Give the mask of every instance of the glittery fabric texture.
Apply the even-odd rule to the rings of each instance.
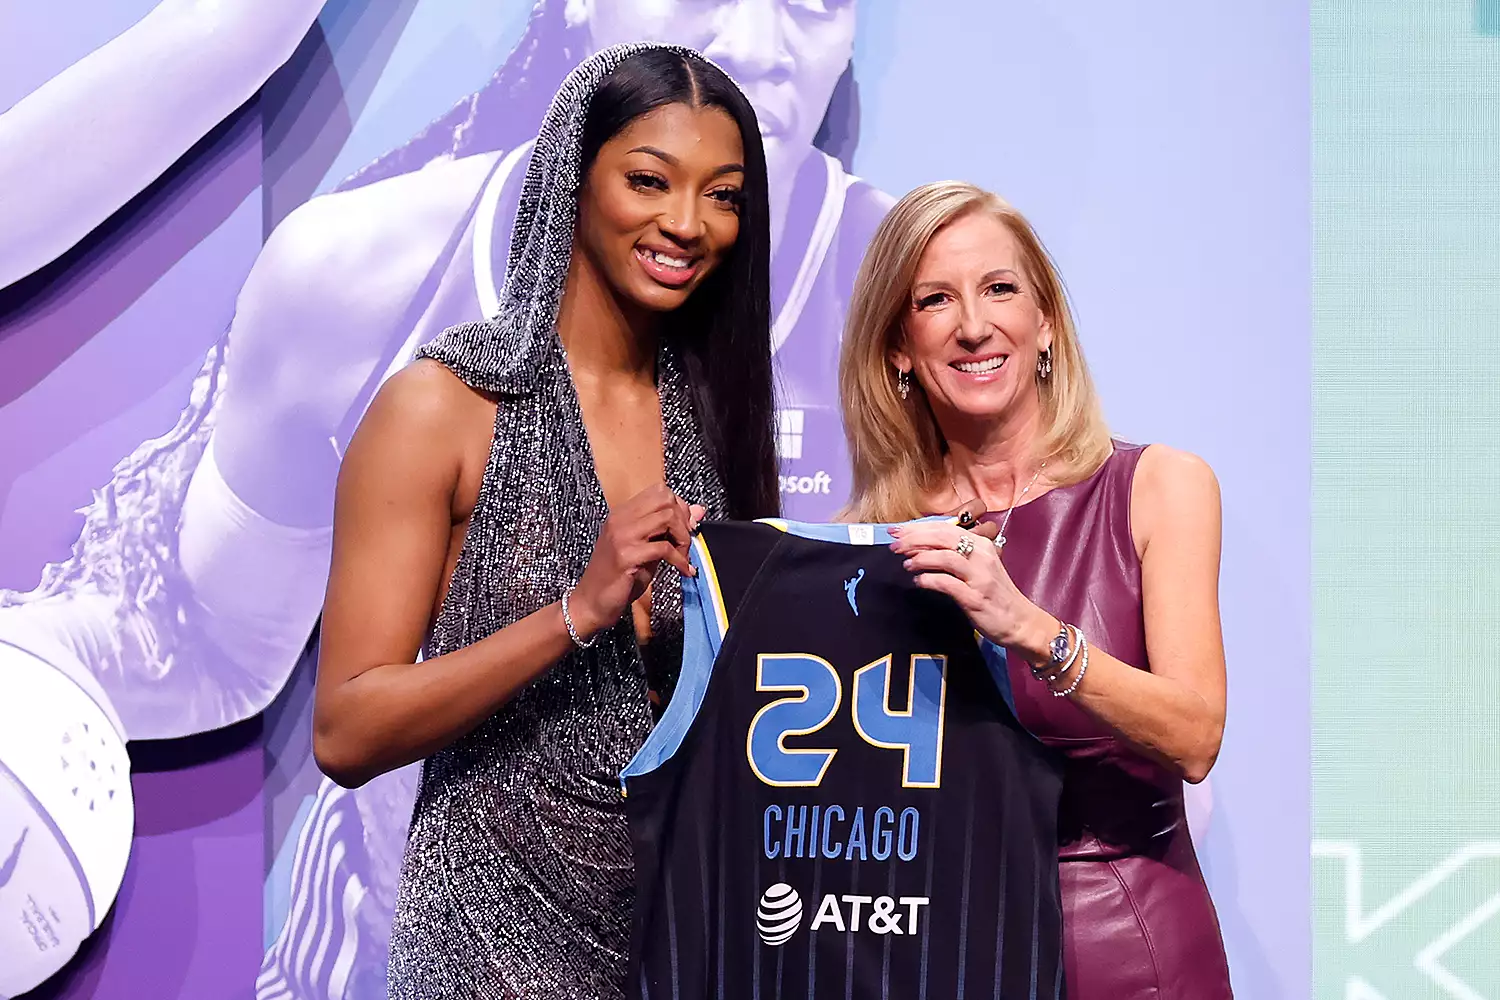
[[[633,892],[631,846],[617,779],[652,725],[643,663],[628,616],[589,650],[575,652],[544,674],[478,729],[425,761],[398,891],[388,985],[391,1000],[595,1000],[622,996]],[[418,352],[499,399],[493,444],[468,533],[426,651],[429,659],[477,641],[554,601],[585,569],[607,512],[555,321],[571,249],[580,180],[581,137],[587,104],[602,79],[626,57],[654,46],[636,44],[607,49],[579,66],[563,84],[544,122],[526,177],[497,317],[448,329]],[[702,445],[683,374],[664,343],[657,367],[668,484],[681,496],[723,517],[724,491]],[[653,655],[680,658],[682,597],[674,572],[659,573],[652,595]]]

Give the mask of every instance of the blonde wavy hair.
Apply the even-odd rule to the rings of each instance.
[[[918,187],[900,200],[880,224],[867,250],[854,287],[842,345],[839,378],[843,419],[855,477],[850,502],[841,515],[853,521],[893,522],[933,513],[923,509],[923,499],[940,487],[947,448],[924,392],[915,390],[905,401],[899,395],[889,354],[901,346],[903,318],[911,306],[911,291],[920,259],[937,232],[958,219],[974,213],[987,213],[1005,225],[1019,246],[1024,279],[1052,330],[1052,371],[1047,379],[1035,378],[1045,426],[1035,459],[1048,462],[1048,479],[1059,486],[1081,481],[1094,473],[1110,455],[1113,445],[1078,339],[1062,280],[1048,252],[1027,220],[1001,197],[966,182],[944,181]]]

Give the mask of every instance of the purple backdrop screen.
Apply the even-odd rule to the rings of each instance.
[[[1192,790],[1192,822],[1242,996],[1308,994],[1308,615],[1309,371],[1306,8],[1247,4],[1175,9],[1170,21],[1111,3],[855,0],[519,0],[81,1],[61,7],[17,5],[0,18],[0,275],[0,684],[12,661],[90,677],[132,744],[135,839],[118,897],[103,926],[38,996],[367,1000],[382,996],[395,880],[415,789],[412,767],[350,792],[321,777],[310,755],[311,645],[327,573],[334,478],[343,447],[375,389],[440,328],[492,314],[531,138],[556,85],[580,58],[613,42],[652,37],[699,47],[744,86],[765,128],[773,213],[773,288],[783,494],[790,517],[829,520],[849,489],[834,383],[841,322],[865,244],[894,197],[924,181],[957,176],[998,191],[1032,218],[1069,281],[1083,340],[1114,431],[1131,441],[1163,441],[1204,455],[1220,474],[1226,510],[1222,602],[1230,669],[1229,732],[1211,782]]]

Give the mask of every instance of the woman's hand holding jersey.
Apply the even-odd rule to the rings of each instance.
[[[645,489],[607,515],[588,567],[571,595],[570,611],[576,629],[584,641],[616,624],[635,601],[646,593],[660,563],[668,563],[684,575],[696,575],[687,557],[691,534],[705,510],[678,497],[663,483]]]
[[[915,574],[915,582],[921,587],[948,595],[963,609],[977,630],[989,641],[1036,663],[1047,655],[1048,644],[1058,630],[1058,620],[1035,605],[1021,593],[1001,563],[1001,550],[992,543],[997,534],[994,524],[981,524],[971,531],[941,520],[894,527],[892,550],[906,558],[905,567]]]

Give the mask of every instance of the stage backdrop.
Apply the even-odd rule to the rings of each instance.
[[[1500,279],[1500,2],[1485,0],[1320,0],[1314,6],[1314,176],[1316,369],[1313,502],[1315,599],[1314,880],[1317,996],[1365,1000],[1486,1000],[1500,996],[1500,769],[1495,740],[1500,673],[1496,668],[1500,469],[1494,458],[1500,417]]]
[[[326,573],[333,474],[348,434],[374,389],[427,335],[492,309],[529,142],[555,84],[600,45],[646,36],[700,47],[745,86],[765,128],[775,219],[773,275],[784,495],[792,517],[829,518],[849,488],[831,378],[846,298],[866,240],[893,197],[924,181],[957,176],[996,190],[1029,214],[1061,265],[1111,424],[1121,437],[1195,450],[1217,469],[1225,502],[1223,600],[1231,701],[1223,753],[1208,785],[1193,790],[1194,826],[1241,997],[1308,996],[1309,304],[1307,9],[1299,4],[1140,5],[1036,0],[542,0],[301,0],[288,3],[82,0],[63,6],[9,5],[0,18],[0,194],[0,589],[0,662],[90,675],[133,742],[135,840],[112,916],[39,997],[369,1000],[381,996],[394,881],[413,792],[410,768],[351,793],[322,780],[309,756],[311,634]]]

